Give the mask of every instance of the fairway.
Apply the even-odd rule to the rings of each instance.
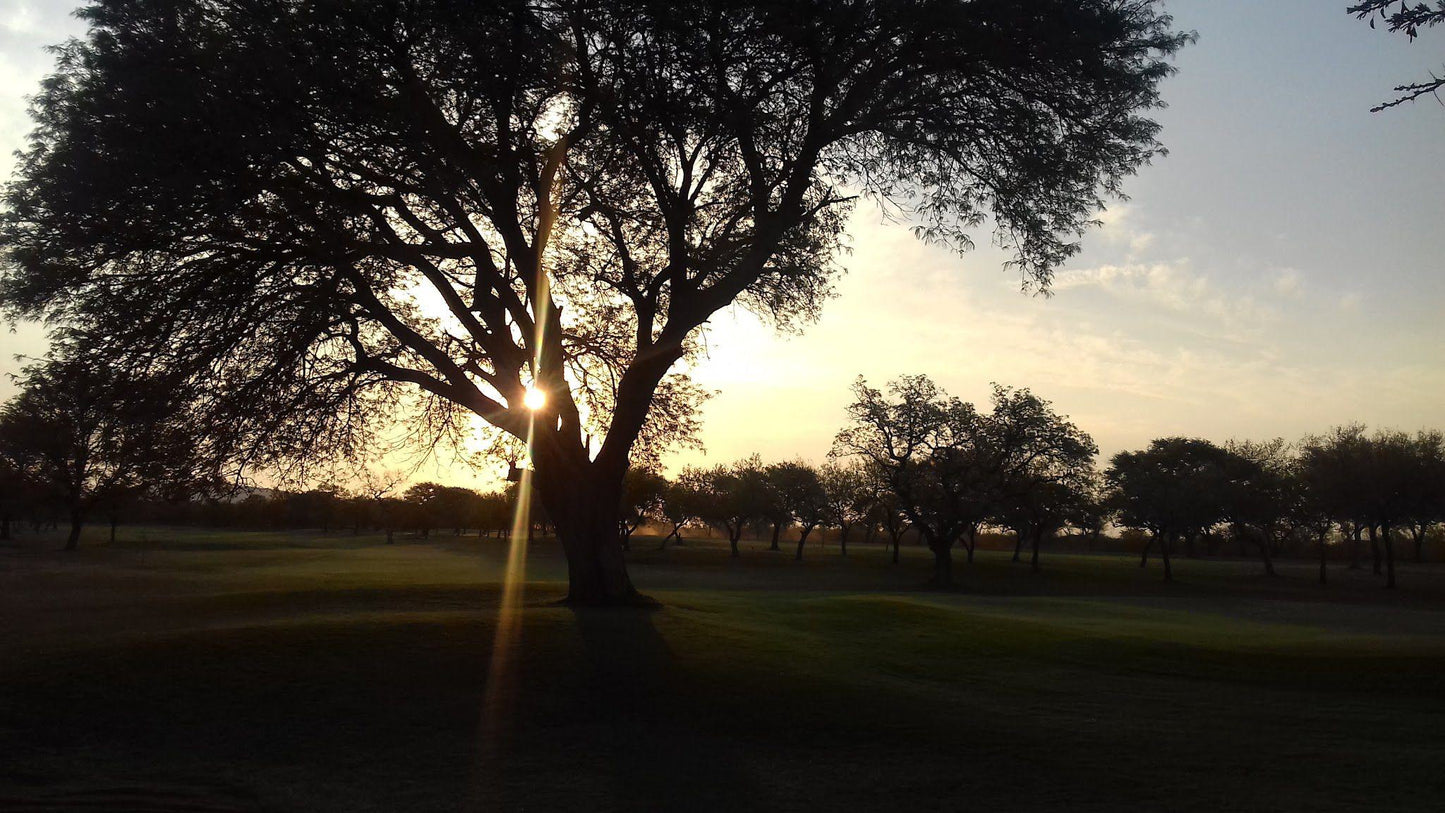
[[[1264,580],[1255,562],[1178,561],[1174,586],[1119,556],[1046,556],[1040,575],[991,551],[971,568],[958,563],[959,592],[925,592],[930,557],[914,548],[894,567],[880,547],[811,545],[804,563],[746,542],[739,561],[711,539],[657,552],[652,539],[639,540],[631,562],[639,586],[664,604],[660,611],[574,611],[557,606],[566,570],[550,540],[534,543],[524,612],[497,715],[483,713],[504,543],[447,536],[385,544],[374,536],[224,533],[124,528],[116,546],[94,539],[71,555],[30,545],[0,549],[0,809],[62,810],[94,803],[121,809],[314,811],[547,810],[1350,810],[1436,810],[1445,794],[1445,571],[1427,565],[1403,569],[1399,594],[1387,595],[1367,573],[1334,569],[1330,588],[1314,586],[1308,564],[1286,565],[1284,580]]]

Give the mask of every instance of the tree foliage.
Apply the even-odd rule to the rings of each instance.
[[[1377,20],[1383,22],[1387,30],[1393,33],[1404,33],[1412,42],[1422,30],[1445,22],[1445,0],[1435,0],[1434,4],[1420,0],[1365,0],[1349,7],[1347,11],[1360,19],[1368,19],[1371,28],[1375,28]],[[1445,77],[1433,74],[1429,80],[1401,85],[1394,88],[1398,96],[1371,109],[1376,112],[1410,102],[1427,95],[1437,95],[1441,87],[1445,87]]]

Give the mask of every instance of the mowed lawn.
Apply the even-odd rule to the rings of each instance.
[[[665,605],[659,611],[573,611],[556,605],[566,572],[552,541],[534,542],[521,624],[492,706],[485,704],[505,543],[444,535],[387,546],[375,536],[228,533],[126,528],[112,547],[99,530],[71,555],[26,540],[0,549],[0,810],[422,811],[479,810],[1130,810],[1445,810],[1445,568],[1405,564],[1393,595],[1372,575],[1335,566],[1329,588],[1315,586],[1309,563],[1287,564],[1273,581],[1254,562],[1178,560],[1173,586],[1125,557],[1048,555],[1038,575],[992,551],[971,567],[956,563],[961,589],[945,594],[920,588],[931,569],[927,552],[913,548],[893,567],[880,547],[811,545],[802,564],[750,542],[736,561],[714,540],[660,551],[643,538],[632,556],[635,582]]]

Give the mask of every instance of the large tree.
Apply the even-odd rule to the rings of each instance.
[[[420,392],[433,429],[461,431],[468,412],[533,445],[536,484],[568,557],[571,600],[605,604],[635,600],[616,532],[623,477],[640,447],[691,428],[697,390],[671,370],[692,352],[697,332],[717,310],[738,302],[790,327],[814,318],[838,270],[834,261],[852,201],[864,195],[913,220],[925,237],[962,249],[988,215],[1027,287],[1043,287],[1122,180],[1160,151],[1152,109],[1171,54],[1188,41],[1151,0],[497,0],[411,0],[359,4],[343,0],[94,0],[80,12],[90,33],[59,48],[59,66],[34,101],[36,128],[5,201],[3,304],[12,313],[105,327],[107,363],[159,365],[207,384],[213,405],[256,440],[250,461],[310,454],[355,442],[366,421]]]

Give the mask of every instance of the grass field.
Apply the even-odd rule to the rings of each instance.
[[[534,544],[520,633],[496,714],[483,711],[504,550],[501,542],[440,536],[427,541],[342,535],[221,533],[127,528],[113,547],[89,539],[72,555],[32,541],[0,548],[0,810],[420,811],[443,810],[1260,810],[1439,810],[1445,807],[1445,568],[1403,565],[1400,590],[1388,594],[1369,573],[1335,568],[1329,588],[1315,586],[1309,563],[1286,564],[1278,581],[1261,577],[1258,562],[1178,560],[1175,585],[1119,556],[1047,556],[1039,575],[995,552],[957,570],[963,587],[952,594],[921,590],[931,562],[918,548],[893,567],[881,548],[812,546],[804,563],[751,544],[738,561],[707,540],[658,552],[644,539],[632,557],[635,582],[665,605],[661,610],[576,612],[556,606],[566,569],[549,542]]]

